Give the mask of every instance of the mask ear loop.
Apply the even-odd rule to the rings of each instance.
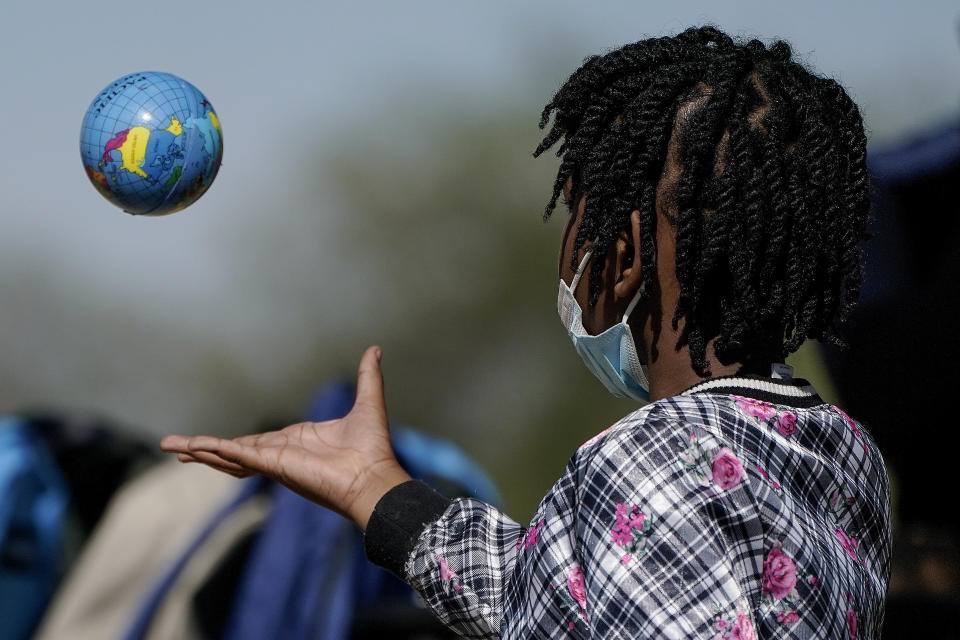
[[[641,284],[633,298],[626,309],[621,321],[622,323],[626,323],[629,317],[632,313],[634,309],[642,297],[645,290],[645,283],[641,282]]]
[[[571,282],[570,287],[571,292],[575,292],[579,282],[584,272],[585,267],[591,256],[593,249],[589,248],[586,252]]]

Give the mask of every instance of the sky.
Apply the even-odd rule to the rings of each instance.
[[[215,347],[237,359],[252,378],[268,378],[298,356],[294,335],[312,328],[265,305],[262,287],[288,278],[298,251],[324,254],[337,239],[335,202],[321,198],[305,201],[303,193],[317,194],[314,149],[356,125],[383,136],[400,135],[390,114],[495,110],[503,105],[528,107],[534,128],[540,105],[584,57],[645,37],[674,33],[691,24],[714,23],[732,34],[785,37],[805,62],[838,79],[861,105],[874,142],[898,140],[960,112],[960,5],[943,0],[684,2],[269,2],[61,2],[9,2],[0,21],[0,107],[4,153],[0,154],[0,351],[5,370],[0,410],[48,400],[86,404],[133,421],[151,422],[157,430],[200,430],[182,379],[196,374],[178,365],[182,355],[148,347],[152,337],[177,330],[200,348]],[[87,181],[77,151],[80,122],[92,97],[115,78],[141,69],[180,74],[204,92],[221,117],[225,147],[222,170],[209,192],[188,210],[162,219],[134,218],[107,204]],[[298,233],[305,215],[330,218],[330,233],[305,239]],[[89,329],[102,317],[131,323],[126,332]],[[253,260],[264,276],[253,284],[236,275]],[[111,383],[93,382],[90,373],[107,366]]]

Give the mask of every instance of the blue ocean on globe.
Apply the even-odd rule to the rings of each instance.
[[[201,92],[187,81],[168,73],[147,71],[126,75],[111,83],[92,101],[83,121],[80,138],[81,157],[89,179],[106,199],[131,214],[157,216],[175,212],[193,203],[210,187],[220,167],[222,155],[222,132],[219,119],[211,104]]]

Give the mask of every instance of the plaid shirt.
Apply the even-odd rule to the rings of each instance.
[[[879,638],[890,563],[890,525],[887,475],[876,445],[860,425],[836,407],[825,404],[807,382],[737,377],[713,379],[637,410],[581,446],[525,528],[488,504],[469,499],[446,502],[418,483],[407,483],[387,494],[378,505],[367,531],[370,558],[402,574],[439,618],[457,632],[471,638],[702,638],[714,640],[765,638]]]

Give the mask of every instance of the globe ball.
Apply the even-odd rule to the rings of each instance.
[[[169,214],[189,206],[207,191],[219,171],[223,151],[221,122],[208,98],[189,82],[169,73],[146,71],[126,75],[112,82],[94,98],[83,119],[80,138],[80,147],[83,164],[90,181],[103,197],[130,214],[156,216]]]

